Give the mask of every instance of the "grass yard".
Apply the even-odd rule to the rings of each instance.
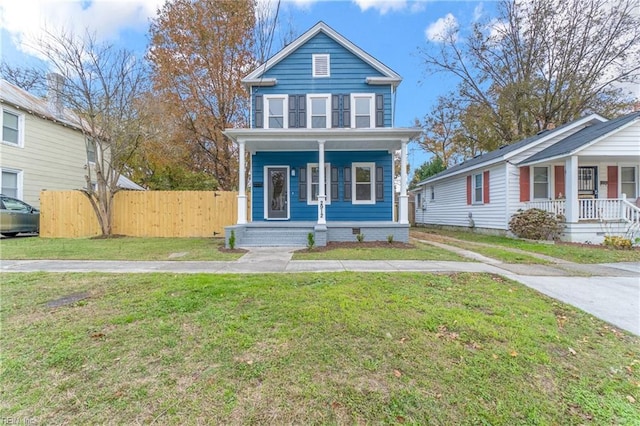
[[[640,339],[619,331],[582,312],[545,297],[521,285],[490,275],[377,274],[186,275],[11,274],[3,273],[1,292],[1,418],[31,418],[38,424],[62,423],[169,424],[359,424],[363,423],[466,424],[637,424],[640,417]],[[55,309],[46,303],[78,292],[90,297]]]
[[[441,261],[465,261],[469,260],[450,252],[427,244],[416,243],[412,247],[408,248],[404,246],[398,247],[385,242],[382,242],[370,247],[367,243],[352,243],[345,247],[339,245],[335,248],[327,250],[316,248],[310,251],[305,249],[299,250],[294,253],[293,260],[418,260]]]
[[[129,237],[102,239],[89,238],[69,239],[51,239],[35,237],[1,239],[0,244],[0,259],[35,259],[94,260],[196,260],[219,261],[235,260],[243,255],[239,253],[220,252],[219,248],[224,246],[224,240],[211,238],[141,238]]]
[[[538,243],[529,241],[497,236],[485,235],[471,232],[446,230],[431,228],[413,228],[410,233],[417,238],[428,239],[429,234],[451,237],[471,242],[484,243],[507,248],[515,248],[545,255],[577,263],[603,263],[640,261],[640,250],[617,250],[608,248],[601,245],[586,246],[582,245]],[[481,253],[482,248],[475,246],[471,246],[467,249]]]

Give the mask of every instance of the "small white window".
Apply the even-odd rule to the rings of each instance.
[[[330,77],[330,54],[312,54],[312,69],[313,77]]]
[[[352,163],[352,194],[354,194],[352,202],[354,204],[375,204],[375,163]]]
[[[636,192],[637,187],[636,180],[636,167],[630,166],[632,167],[620,167],[620,177],[621,175],[620,183],[621,193],[625,194],[628,199],[636,200],[635,199],[637,195]]]
[[[483,177],[482,173],[478,174],[473,175],[473,202],[476,203],[482,203],[483,201]]]
[[[96,146],[95,142],[93,138],[88,138],[87,141],[86,145],[87,149],[87,159],[89,163],[95,163],[96,161]]]
[[[307,122],[310,128],[331,128],[330,95],[326,94],[318,95],[313,94],[307,96],[307,107],[308,115]]]
[[[352,103],[351,118],[352,128],[370,128],[374,127],[374,100],[375,98],[373,94],[352,94]]]
[[[269,96],[265,95],[265,107],[266,113],[265,128],[269,129],[288,128],[288,115],[285,107],[287,104],[287,96],[285,95]]]
[[[307,204],[318,204],[319,188],[319,164],[308,163],[307,167],[307,176],[309,177],[307,181]],[[331,192],[330,177],[331,167],[329,163],[325,163],[325,197],[326,195],[325,204],[331,204]]]
[[[549,199],[549,171],[548,167],[533,167],[533,199]]]
[[[23,147],[24,145],[23,129],[24,115],[3,108],[2,113],[2,142],[8,144]]]
[[[14,170],[2,169],[0,181],[1,190],[0,190],[2,194],[13,198],[22,199],[22,171]]]

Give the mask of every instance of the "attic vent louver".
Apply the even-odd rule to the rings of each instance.
[[[330,54],[313,54],[312,57],[313,77],[330,77]]]

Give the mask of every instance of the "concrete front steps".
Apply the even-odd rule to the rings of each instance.
[[[282,225],[276,225],[272,224],[266,225],[249,225],[236,231],[236,247],[284,247],[307,246],[308,238],[309,233],[314,233],[314,224],[294,224],[290,222]]]

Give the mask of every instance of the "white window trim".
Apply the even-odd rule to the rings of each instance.
[[[472,203],[475,204],[484,204],[484,173],[480,172],[481,173],[476,173],[472,174]],[[476,186],[476,177],[480,175],[480,190],[481,196],[479,200],[477,199],[476,194],[476,190],[478,189]]]
[[[318,163],[307,163],[307,205],[317,205],[319,200],[312,200],[312,167],[318,167]],[[327,205],[331,204],[331,163],[325,163],[325,187],[326,185],[325,196],[326,196],[325,203]]]
[[[263,207],[264,220],[273,221],[281,221],[290,219],[291,197],[290,185],[291,185],[290,171],[290,167],[287,165],[265,165],[263,168]],[[268,185],[267,181],[269,168],[286,168],[287,184],[286,190],[287,196],[287,216],[284,218],[268,218],[268,204],[267,202],[269,194],[268,193]]]
[[[269,129],[269,117],[270,119],[269,110],[269,101],[273,99],[283,99],[283,129],[288,129],[288,95],[264,95],[263,101],[264,103],[263,109],[264,111],[263,123],[265,129]]]
[[[530,181],[530,200],[549,200],[551,195],[551,183],[552,179],[551,172],[551,168],[548,166],[532,166],[531,170]],[[535,198],[535,168],[545,168],[547,171],[547,198]]]
[[[371,93],[351,93],[351,128],[356,128],[356,98],[369,98],[369,108],[370,124],[369,128],[375,128],[375,94]]]
[[[2,138],[2,143],[11,146],[15,147],[24,148],[24,124],[25,118],[24,114],[14,109],[3,106],[0,116],[0,132],[4,125],[4,112],[6,111],[18,117],[18,144],[9,141],[5,141],[2,135],[0,135]]]
[[[325,110],[326,118],[326,127],[324,127],[328,129],[332,127],[331,116],[331,94],[307,94],[306,98],[307,106],[306,104],[307,112],[307,128],[312,128],[312,99],[326,99],[326,112]]]
[[[327,78],[331,76],[331,75],[330,68],[331,70],[330,61],[330,54],[312,54],[312,76],[315,78]],[[325,76],[324,74],[320,75],[317,73],[316,64],[316,58],[323,58],[321,57],[326,57],[327,65],[327,73]]]
[[[23,176],[24,172],[22,170],[3,167],[4,168],[0,168],[0,188],[2,188],[2,172],[14,173],[17,174],[17,193],[15,198],[18,198],[19,200],[23,200]],[[3,194],[6,195],[8,194]]]
[[[640,196],[639,185],[638,180],[639,176],[638,171],[638,167],[633,164],[620,164],[618,172],[619,179],[618,190],[618,197],[621,198],[623,193],[622,188],[623,181],[622,180],[622,168],[634,168],[634,174],[635,192],[639,198]],[[631,200],[635,202],[635,198]],[[626,194],[627,198],[630,197]]]
[[[375,184],[376,162],[355,162],[351,164],[351,169],[352,179],[351,183],[352,187],[352,204],[376,204]],[[356,183],[356,167],[369,167],[371,170],[371,180],[370,184],[371,190],[370,192],[371,196],[371,200],[357,200]]]

